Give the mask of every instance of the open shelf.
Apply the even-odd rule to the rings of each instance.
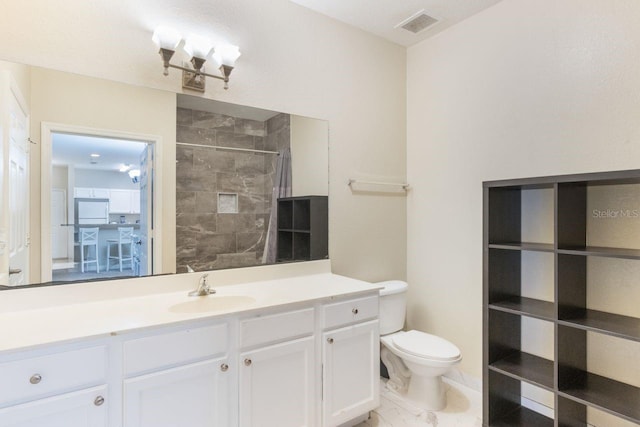
[[[554,362],[549,360],[523,352],[514,352],[514,353],[489,365],[489,369],[505,374],[519,380],[527,382],[552,391],[554,386]]]
[[[497,242],[488,244],[490,249],[500,249],[522,251],[535,251],[550,252],[554,252],[554,245],[549,243],[525,242]]]
[[[587,372],[581,372],[582,380],[579,384],[560,389],[559,394],[567,398],[574,400],[584,404],[588,404],[606,412],[635,423],[640,423],[640,388],[636,387],[601,376]]]
[[[558,248],[558,253],[563,254],[571,255],[590,256],[611,257],[626,259],[640,259],[640,250],[636,249],[607,247],[589,246],[568,246],[564,245]]]
[[[563,325],[601,333],[635,341],[640,341],[640,319],[632,317],[619,315],[601,311],[587,309],[577,313],[573,316],[559,320],[559,323]]]
[[[515,296],[506,298],[503,300],[494,302],[489,304],[489,309],[498,310],[519,315],[524,315],[544,320],[553,321],[555,318],[555,307],[554,303],[530,298],[520,297]]]
[[[503,417],[489,424],[490,427],[516,427],[520,426],[527,427],[554,427],[554,420],[524,407],[520,406]]]

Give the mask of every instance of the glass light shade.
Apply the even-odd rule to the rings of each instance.
[[[153,42],[160,48],[173,50],[177,50],[176,49],[181,40],[181,35],[177,31],[170,28],[161,26],[161,27],[156,28],[152,37]]]
[[[136,178],[140,176],[141,172],[139,169],[133,169],[128,172],[129,177],[133,179],[134,178]]]
[[[212,50],[212,44],[210,40],[206,38],[199,36],[195,35],[191,35],[187,38],[184,49],[190,57],[194,57],[204,59],[208,57]]]
[[[237,46],[229,45],[223,45],[215,48],[215,52],[213,56],[214,60],[219,64],[234,67],[236,61],[240,56],[241,54]]]

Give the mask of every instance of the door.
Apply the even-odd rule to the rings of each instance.
[[[29,160],[28,123],[27,116],[14,95],[9,101],[9,121],[10,125],[9,134],[9,223],[9,283],[12,286],[29,284],[28,270],[29,266],[29,176],[28,168]]]
[[[216,359],[140,376],[124,381],[124,427],[229,427],[229,410],[231,406],[231,390],[232,370],[225,363],[224,359]]]
[[[107,387],[103,386],[35,401],[2,409],[0,409],[0,426],[7,427],[107,427],[107,403],[104,399],[107,395]]]
[[[51,206],[51,224],[52,246],[52,259],[68,259],[68,232],[67,227],[62,225],[68,223],[67,218],[67,209],[66,190],[60,189],[52,189]]]
[[[137,251],[137,256],[139,260],[139,276],[145,276],[153,273],[153,231],[155,226],[153,222],[153,200],[154,191],[153,184],[154,180],[153,176],[154,144],[148,144],[141,154],[140,161],[140,169],[141,173],[139,178],[140,192],[140,217],[139,240]]]
[[[328,427],[337,426],[376,408],[379,404],[379,333],[378,320],[371,321],[323,333],[323,426]]]
[[[314,337],[308,337],[247,352],[240,354],[240,414],[240,427],[276,426],[281,427],[314,426]]]

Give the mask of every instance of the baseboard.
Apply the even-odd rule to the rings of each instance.
[[[447,379],[472,389],[478,392],[482,393],[482,383],[481,379],[475,377],[459,369],[455,368],[443,376]]]

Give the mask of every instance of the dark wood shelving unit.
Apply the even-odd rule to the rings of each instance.
[[[303,197],[278,198],[277,262],[305,261],[323,259],[328,258],[328,198],[324,196],[305,196]]]
[[[588,260],[597,258],[608,264],[607,259],[640,261],[640,236],[629,235],[620,247],[608,247],[609,224],[600,222],[593,231],[594,221],[588,208],[591,194],[610,195],[615,202],[613,187],[621,185],[633,185],[625,190],[640,195],[640,170],[484,182],[484,330],[483,426],[544,426],[575,427],[588,425],[587,408],[592,407],[620,419],[640,424],[640,388],[590,371],[587,365],[587,353],[592,350],[606,352],[608,348],[599,348],[587,339],[587,334],[599,334],[634,343],[640,342],[640,318],[594,309],[587,297],[587,289],[599,285],[588,278],[599,264],[590,265]],[[527,270],[523,266],[525,252],[547,252],[553,256],[553,302],[532,298],[524,293],[523,275]],[[523,212],[523,196],[527,190],[541,190],[552,193],[553,242],[545,242],[547,234],[541,232],[542,238],[525,237],[522,230],[528,225],[531,232],[531,212]],[[526,317],[554,324],[554,361],[524,351],[528,341],[521,325]],[[528,383],[554,394],[554,420],[522,406],[522,383]],[[607,268],[606,274],[624,274]],[[534,227],[546,223],[533,220]],[[600,240],[604,232],[605,246]]]

